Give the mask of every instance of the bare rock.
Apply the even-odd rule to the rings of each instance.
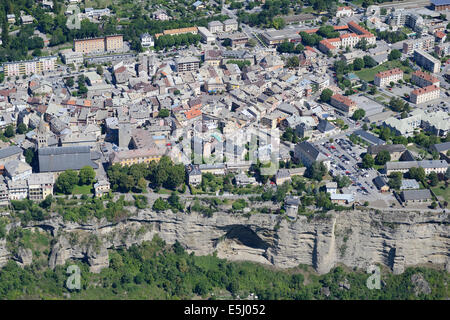
[[[422,274],[415,274],[411,276],[411,282],[413,283],[414,287],[414,292],[417,297],[420,294],[429,294],[431,293],[431,289],[429,284],[424,278]]]
[[[32,262],[33,254],[31,249],[25,248],[19,248],[18,252],[17,253],[14,258],[22,267],[25,266],[30,265]]]

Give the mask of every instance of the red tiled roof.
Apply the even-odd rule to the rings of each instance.
[[[375,75],[375,77],[382,78],[388,77],[397,74],[403,74],[403,72],[402,70],[398,68],[396,68],[389,70],[380,72]]]
[[[433,91],[440,90],[439,87],[438,87],[434,85],[431,85],[423,88],[419,88],[412,91],[411,94],[418,96],[421,95],[428,93]]]
[[[424,72],[420,70],[418,70],[412,74],[414,75],[430,82],[430,83],[434,83],[439,82],[439,79],[436,77],[435,77],[428,73]]]

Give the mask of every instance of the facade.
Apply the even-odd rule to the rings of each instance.
[[[202,38],[206,43],[210,43],[215,41],[215,37],[207,28],[203,27],[198,27],[198,31]]]
[[[73,51],[69,49],[69,50],[60,53],[61,57],[63,62],[67,65],[71,64],[78,65],[82,64],[84,60],[83,59],[83,54],[80,52],[73,52]]]
[[[284,30],[280,30],[266,31],[262,33],[261,34],[262,40],[268,45],[275,46],[285,41],[292,42],[299,42],[301,41],[301,37],[296,30],[282,29]]]
[[[178,58],[175,62],[176,66],[176,71],[179,72],[183,72],[198,71],[200,64],[200,60],[195,57],[180,57],[182,58]]]
[[[414,59],[418,65],[433,73],[437,73],[440,71],[441,63],[440,61],[422,50],[415,50],[414,53]]]
[[[198,28],[196,27],[185,27],[187,28],[182,28],[165,30],[161,33],[155,34],[155,38],[158,38],[159,36],[166,35],[176,35],[189,33],[196,34],[198,33]]]
[[[391,161],[395,161],[399,160],[402,154],[407,150],[405,146],[401,144],[385,144],[383,145],[372,145],[368,147],[367,152],[373,156],[374,158],[379,152],[384,151],[388,151],[390,155]]]
[[[353,16],[354,13],[350,6],[345,6],[343,7],[338,7],[336,13],[336,17],[340,18],[341,17],[349,17]]]
[[[354,111],[356,111],[357,107],[356,102],[355,102],[349,98],[346,97],[339,94],[334,94],[331,98],[330,104],[336,108],[346,113],[350,116],[352,115]]]
[[[28,196],[30,200],[39,201],[44,200],[48,196],[53,194],[53,187],[55,182],[53,173],[35,173],[31,175],[27,178],[28,186]]]
[[[419,70],[415,72],[412,75],[411,81],[415,84],[421,87],[427,87],[433,85],[437,87],[441,86],[440,85],[440,82],[438,78],[428,73]]]
[[[390,82],[394,82],[395,83],[399,81],[399,80],[403,80],[403,72],[402,70],[398,68],[393,69],[377,73],[374,78],[374,84],[379,87],[384,87],[390,84]]]
[[[141,45],[143,47],[153,47],[154,45],[154,41],[152,36],[147,33],[140,35]]]
[[[432,172],[441,173],[445,173],[448,167],[448,163],[444,160],[424,160],[422,161],[406,161],[394,162],[390,161],[385,164],[386,175],[390,175],[393,172],[399,172],[404,173],[408,172],[410,168],[417,168],[422,167],[427,175]]]
[[[431,201],[432,197],[429,189],[421,189],[419,190],[406,190],[401,192],[401,198],[406,204],[410,203],[423,202],[427,202]]]
[[[412,91],[410,96],[410,100],[412,103],[419,104],[427,102],[436,99],[438,99],[440,95],[440,88],[435,85],[431,85],[426,87],[416,89]]]
[[[101,181],[97,181],[94,185],[94,189],[95,195],[96,197],[100,197],[104,195],[105,194],[109,193],[110,189],[110,183],[106,180],[99,180]]]
[[[130,150],[114,152],[110,157],[110,164],[112,165],[117,163],[123,165],[129,165],[143,163],[149,163],[152,161],[159,161],[162,156],[164,155],[164,151],[158,148],[146,148]]]
[[[237,20],[233,19],[228,19],[223,22],[223,28],[224,32],[230,32],[237,31],[238,29],[238,24]]]
[[[224,26],[222,22],[218,21],[212,21],[208,23],[208,28],[210,32],[214,34],[215,33],[220,33],[224,31]]]
[[[123,35],[112,35],[110,36],[100,37],[96,38],[84,39],[78,39],[74,40],[74,52],[80,52],[84,54],[97,53],[123,51]]]
[[[202,174],[200,170],[198,165],[197,165],[190,164],[186,166],[186,171],[188,179],[188,184],[193,185],[199,185],[202,181]]]
[[[329,170],[330,164],[330,160],[322,153],[312,144],[306,141],[296,144],[294,151],[294,157],[298,159],[307,167],[311,166],[315,162],[323,162]]]
[[[32,60],[24,61],[8,62],[3,64],[4,68],[4,73],[6,77],[26,75],[37,74],[47,71],[51,71],[55,70],[55,66],[57,58],[56,56],[51,56],[47,57],[43,57]]]
[[[431,5],[433,10],[438,11],[450,11],[450,0],[431,0]]]
[[[409,40],[404,42],[403,44],[403,48],[402,53],[407,54],[411,53],[415,50],[422,50],[426,51],[431,50],[434,46],[434,37],[432,36],[428,36],[420,38]]]

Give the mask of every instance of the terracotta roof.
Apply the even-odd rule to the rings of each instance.
[[[441,38],[441,39],[445,37],[446,35],[445,33],[441,31],[437,31],[435,34],[436,37]]]
[[[337,101],[349,106],[357,104],[352,100],[346,97],[339,94],[334,94],[331,98]]]
[[[396,68],[389,70],[380,72],[375,75],[375,77],[382,78],[390,77],[391,76],[397,74],[403,74],[403,72],[402,70],[398,68]]]
[[[438,87],[434,85],[431,85],[423,88],[419,88],[412,91],[411,94],[414,95],[418,96],[421,95],[434,91],[439,90],[439,87]]]
[[[430,82],[430,83],[434,83],[439,82],[439,79],[428,73],[424,72],[420,70],[418,70],[412,74],[414,75]]]
[[[199,116],[202,114],[202,111],[197,109],[191,109],[185,112],[185,114],[187,119],[189,120]]]

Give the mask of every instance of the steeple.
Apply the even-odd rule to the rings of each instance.
[[[44,120],[42,115],[39,124],[37,128],[36,135],[36,145],[37,149],[44,147],[47,147],[48,143],[47,138],[48,140],[47,128]]]

